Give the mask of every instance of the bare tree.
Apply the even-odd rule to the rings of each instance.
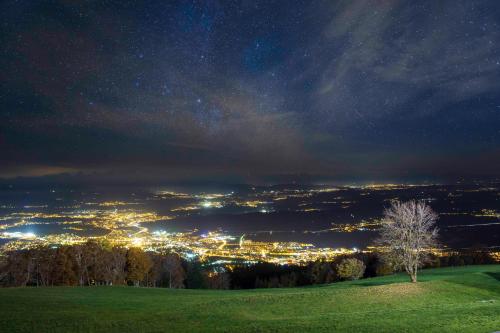
[[[170,253],[165,256],[164,262],[164,266],[168,274],[169,288],[183,288],[184,286],[185,272],[182,266],[181,260],[179,255],[174,253]]]
[[[111,283],[114,285],[121,285],[125,283],[126,277],[125,271],[126,265],[126,250],[122,248],[115,247],[111,249],[111,278],[112,276]]]
[[[391,207],[385,210],[380,233],[380,243],[388,248],[388,253],[396,266],[403,267],[409,275],[412,282],[417,282],[417,270],[422,265],[425,260],[427,251],[436,245],[438,230],[435,226],[438,216],[431,208],[422,201],[411,200],[407,202],[403,202],[396,201],[392,203]]]

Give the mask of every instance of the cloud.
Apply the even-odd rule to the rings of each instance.
[[[424,91],[432,89],[433,95],[427,106],[418,105],[411,111],[424,116],[438,111],[450,103],[473,98],[496,91],[500,88],[500,84],[497,79],[500,69],[498,61],[500,57],[500,32],[494,12],[487,12],[495,4],[491,2],[482,2],[476,5],[463,2],[436,2],[423,4],[405,3],[394,1],[341,1],[330,4],[328,9],[320,8],[314,15],[331,18],[322,33],[309,48],[315,50],[313,68],[307,70],[318,76],[315,99],[318,110],[328,113],[338,121],[363,121],[363,117],[371,119],[383,119],[394,113],[405,112],[401,107]]]
[[[111,6],[97,3],[11,6],[4,11],[6,34],[1,37],[6,49],[0,59],[0,69],[6,78],[1,85],[0,128],[1,165],[25,165],[18,170],[66,170],[156,170],[149,173],[190,176],[222,174],[249,175],[310,173],[331,176],[399,174],[439,171],[448,159],[452,165],[462,156],[489,156],[500,143],[498,101],[500,66],[500,32],[495,1],[466,2],[326,1],[284,11],[281,3],[249,2],[241,6],[222,3],[201,6],[170,3],[147,4],[130,7],[125,3]],[[471,174],[482,168],[470,166]]]

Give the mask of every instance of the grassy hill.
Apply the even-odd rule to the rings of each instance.
[[[269,289],[232,291],[147,289],[127,287],[88,287],[18,288],[0,289],[0,332],[7,332],[252,332],[440,332],[491,332],[500,330],[500,265],[434,269],[422,271],[419,284],[407,284],[407,276],[399,275],[314,287],[287,289]]]

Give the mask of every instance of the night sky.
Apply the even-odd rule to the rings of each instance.
[[[500,1],[287,1],[223,1],[84,1],[3,1],[0,5],[1,30],[0,37],[0,177],[37,176],[70,172],[111,176],[118,179],[207,180],[254,182],[306,176],[311,180],[365,179],[378,180],[500,176]]]

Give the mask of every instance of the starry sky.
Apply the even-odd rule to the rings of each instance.
[[[0,39],[0,177],[39,176],[66,173],[105,175],[119,179],[207,180],[254,182],[306,177],[311,180],[367,179],[376,180],[500,176],[500,1],[406,1],[375,0],[337,1],[252,0],[244,1],[67,1],[3,1],[0,5],[1,28]]]

